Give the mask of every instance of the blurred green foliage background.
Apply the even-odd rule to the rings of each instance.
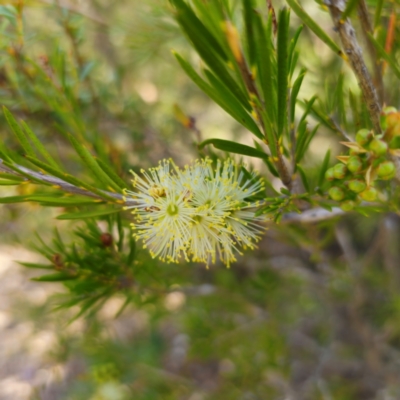
[[[345,216],[313,224],[271,224],[257,251],[245,253],[229,270],[220,264],[209,269],[195,263],[163,264],[132,243],[129,230],[115,214],[94,220],[54,220],[64,210],[29,204],[4,204],[0,209],[3,266],[0,270],[0,399],[184,400],[204,400],[208,399],[381,400],[400,398],[400,286],[399,259],[400,221],[396,213]],[[172,6],[166,0],[71,1],[24,0],[0,3],[0,103],[8,107],[16,118],[25,120],[56,160],[62,163],[70,174],[86,177],[85,171],[66,138],[70,132],[102,159],[110,161],[121,179],[130,182],[129,170],[154,166],[163,158],[173,157],[179,166],[205,154],[196,145],[206,138],[222,138],[252,145],[252,135],[219,108],[188,79],[170,52],[173,48],[197,65],[201,63],[174,20]],[[319,108],[336,117],[334,110],[346,107],[330,97],[340,85],[359,95],[356,82],[342,60],[305,28],[300,37],[298,69],[305,66],[308,70],[299,98],[309,99],[316,94],[320,95]],[[78,248],[82,276],[87,277],[77,297],[74,281],[50,283],[27,280],[39,276],[38,272],[8,263],[10,258],[32,265],[47,264],[38,253],[44,250],[35,231],[49,251],[48,257],[57,267],[59,253],[74,256]],[[322,124],[305,157],[305,167],[313,180],[328,148],[339,155],[338,133]],[[329,35],[333,35],[331,19],[319,4],[309,2],[304,5]],[[23,156],[4,119],[0,120],[2,146]],[[392,71],[385,74],[388,103],[399,107],[399,94]],[[16,187],[1,186],[1,197],[36,193],[37,186],[29,184]],[[260,160],[243,158],[275,185],[279,184]],[[384,2],[382,13],[382,35],[398,2]],[[194,119],[189,127],[180,123],[180,111]],[[294,34],[301,21],[293,14],[289,30]],[[372,11],[381,3],[369,2]],[[29,244],[40,251],[24,250]],[[265,3],[259,0],[258,6],[265,11]],[[240,8],[240,2],[231,1],[232,6]],[[272,4],[277,11],[283,4]]]

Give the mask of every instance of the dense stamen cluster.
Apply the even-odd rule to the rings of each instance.
[[[132,182],[136,190],[134,192],[126,190],[125,196],[137,200],[137,205],[130,207],[136,219],[132,226],[135,238],[143,241],[145,247],[149,248],[152,256],[168,262],[177,262],[181,259],[203,262],[207,265],[215,262],[218,257],[227,265],[236,260],[235,253],[240,253],[239,247],[254,248],[254,244],[260,240],[260,233],[265,229],[258,224],[264,220],[264,216],[255,216],[255,210],[260,203],[247,200],[264,188],[263,182],[254,174],[247,180],[244,172],[230,160],[223,162],[218,161],[216,168],[212,168],[211,159],[202,159],[180,169],[170,160],[161,161],[159,166],[148,171],[142,170],[142,177],[132,171],[134,178]]]

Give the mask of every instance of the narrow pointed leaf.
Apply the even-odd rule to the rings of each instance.
[[[303,184],[305,189],[309,194],[310,192],[310,186],[308,180],[307,175],[304,171],[300,165],[297,165],[297,170],[299,173]]]
[[[184,1],[180,0],[171,0],[171,1],[177,9],[178,17],[181,20],[188,21],[188,24],[192,25],[196,30],[197,35],[203,38],[206,44],[207,43],[225,62],[228,58],[223,48],[219,43],[200,20],[193,11]]]
[[[53,168],[60,169],[58,165],[53,158],[52,158],[43,145],[37,137],[29,127],[24,121],[21,121],[21,124],[27,136],[32,142],[36,148],[43,157]]]
[[[20,185],[21,183],[21,181],[11,180],[0,179],[0,186],[11,186]]]
[[[249,130],[255,134],[259,139],[263,139],[264,137],[254,121],[250,115],[246,112],[238,101],[226,90],[224,85],[209,71],[205,70],[204,72],[211,84],[213,89],[218,95],[224,104],[228,107],[233,111],[235,115],[230,114]]]
[[[271,38],[272,32],[272,16],[269,12],[266,29],[264,27],[261,18],[257,13],[254,18],[256,35],[255,38],[257,61],[258,74],[263,94],[265,107],[264,107],[267,114],[268,123],[273,125],[276,121],[276,100],[275,102],[276,94],[275,82],[273,79],[274,73],[271,58],[274,52],[272,46],[272,42]]]
[[[67,174],[55,169],[52,167],[36,159],[32,159],[30,156],[25,157],[32,163],[48,173],[52,176],[56,177],[68,183],[81,189],[84,189],[91,193],[95,194],[105,199],[110,200],[114,202],[119,202],[115,198],[109,195],[103,191],[98,189],[93,186],[86,183],[78,179],[71,175]],[[41,182],[40,179],[36,181]],[[30,176],[26,174],[28,177]]]
[[[400,67],[392,56],[388,54],[385,50],[380,44],[374,37],[373,35],[369,34],[369,37],[372,42],[377,50],[379,55],[389,64],[397,78],[400,79]]]
[[[80,219],[93,218],[104,216],[116,213],[122,211],[122,209],[120,208],[115,208],[113,209],[100,210],[90,211],[85,211],[73,213],[69,213],[63,214],[58,216],[57,219],[62,220]]]
[[[26,179],[22,177],[10,173],[4,172],[0,172],[0,178],[3,179],[14,180],[20,183],[24,182]]]
[[[217,149],[232,153],[253,157],[264,159],[266,159],[269,157],[267,154],[252,147],[234,142],[226,140],[218,139],[209,139],[204,141],[198,145],[200,149],[204,148],[207,145],[212,145]]]
[[[381,14],[383,6],[384,0],[377,0],[375,8],[374,27],[375,30],[379,25],[381,21]]]
[[[329,149],[326,153],[321,166],[320,169],[318,181],[318,187],[321,187],[325,180],[325,174],[328,168],[330,160],[330,151]]]
[[[53,270],[54,268],[54,266],[52,265],[45,265],[36,263],[22,262],[18,262],[19,264],[28,268],[39,269],[48,269]]]
[[[251,66],[255,65],[256,54],[256,50],[254,38],[255,35],[254,30],[255,25],[253,19],[255,12],[254,7],[253,0],[242,0],[243,8],[243,18],[245,23],[246,39],[247,50],[249,58],[250,64]]]
[[[274,168],[273,162],[272,162],[270,157],[266,157],[268,158],[263,158],[263,160],[271,174],[276,177],[279,177],[279,174],[275,167]],[[257,150],[261,151],[263,150],[260,144],[255,141],[254,140],[254,144]]]
[[[64,197],[38,196],[34,195],[27,197],[27,201],[31,201],[40,203],[43,205],[49,205],[59,207],[67,207],[78,206],[93,205],[95,206],[104,203],[100,200],[90,200],[86,198]]]
[[[203,43],[204,42],[199,42],[200,38],[195,32],[191,34],[192,40],[191,40],[194,46],[201,57],[207,65],[219,79],[223,82],[226,87],[239,102],[241,103],[243,107],[249,111],[251,110],[247,93],[240,88],[235,81],[231,76],[227,66],[223,64],[221,60],[213,53],[208,45]],[[190,32],[193,27],[189,25],[186,29],[187,32]],[[183,21],[182,24],[188,24],[188,21]]]
[[[0,204],[9,204],[23,202],[29,201],[27,199],[27,196],[10,196],[8,197],[0,197]]]
[[[103,170],[109,177],[111,179],[116,183],[120,189],[125,189],[128,185],[121,178],[109,165],[99,158],[96,160],[99,165]]]
[[[279,15],[277,42],[277,80],[278,88],[277,92],[278,96],[278,117],[277,121],[278,133],[278,138],[282,135],[284,131],[286,115],[287,115],[287,103],[288,81],[288,13],[286,9],[283,9]]]
[[[288,52],[288,56],[289,62],[288,60],[289,67],[289,71],[291,71],[291,72],[290,76],[296,65],[297,60],[295,56],[295,51],[298,40],[299,37],[303,29],[303,25],[301,25],[297,30],[291,40]]]
[[[21,145],[25,153],[30,156],[35,157],[35,153],[25,134],[22,130],[17,122],[14,117],[7,108],[3,106],[3,111],[6,119],[13,132],[17,137],[17,138]]]
[[[82,160],[86,165],[103,185],[107,188],[113,189],[119,193],[120,189],[116,183],[102,170],[91,153],[82,145],[71,135],[69,135],[69,139],[71,143],[75,149]]]
[[[306,12],[296,0],[287,0],[287,2],[291,8],[296,14],[316,35],[318,37],[329,47],[337,54],[344,59],[348,59],[347,58],[333,40],[327,34]]]
[[[295,109],[297,98],[299,92],[304,78],[307,71],[304,67],[300,72],[297,78],[294,83],[291,91],[290,108],[290,122],[294,124],[295,113]]]
[[[175,57],[176,57],[181,66],[192,80],[212,99],[234,118],[243,125],[250,131],[260,138],[264,138],[261,132],[255,123],[249,115],[240,105],[232,95],[231,97],[232,103],[227,103],[221,95],[198,75],[195,71],[180,55],[175,53]],[[224,93],[225,98],[229,98],[229,94]]]
[[[347,17],[351,16],[350,15],[357,5],[359,1],[360,0],[348,0],[345,8],[341,16],[341,20],[344,21],[345,21]]]
[[[46,275],[39,277],[30,279],[33,281],[44,282],[56,282],[60,281],[73,280],[79,278],[75,275],[62,273],[61,271],[61,273],[57,273]]]

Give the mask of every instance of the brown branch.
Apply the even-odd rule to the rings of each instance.
[[[332,19],[339,34],[344,51],[348,58],[351,66],[356,76],[369,112],[372,124],[375,131],[378,134],[383,133],[380,124],[380,114],[381,108],[375,87],[374,86],[364,60],[362,51],[358,43],[355,33],[355,31],[349,19],[343,20],[340,18],[346,6],[345,0],[330,0],[328,5]]]
[[[33,180],[37,180],[50,185],[61,188],[64,191],[72,194],[85,196],[105,201],[110,201],[110,197],[115,199],[116,203],[123,204],[124,206],[131,207],[136,205],[137,201],[132,198],[125,198],[124,194],[110,192],[102,190],[98,191],[104,193],[104,197],[83,188],[78,187],[54,176],[35,171],[20,165],[14,165],[21,173],[18,172],[4,165],[3,160],[0,158],[0,172],[3,172],[24,178],[24,182],[29,182],[29,177],[32,177]]]
[[[284,214],[281,220],[281,223],[313,223],[333,218],[339,216],[346,214],[342,209],[337,207],[333,207],[331,212],[326,209],[322,208],[318,208],[310,209],[305,211],[300,214],[295,212]]]
[[[369,52],[374,71],[374,82],[376,86],[377,91],[380,103],[382,105],[384,101],[384,88],[382,72],[382,65],[376,51],[376,49],[371,40],[369,35],[373,33],[373,28],[368,12],[367,6],[365,0],[358,0],[358,14],[361,24],[363,35],[367,45],[368,52]]]

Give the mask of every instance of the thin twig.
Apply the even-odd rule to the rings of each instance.
[[[54,176],[35,171],[20,165],[14,165],[21,173],[8,167],[4,164],[2,159],[0,159],[0,173],[3,172],[23,178],[25,182],[29,182],[28,176],[32,177],[33,180],[37,180],[50,185],[57,187],[66,192],[77,195],[81,195],[105,201],[109,201],[110,197],[114,199],[116,203],[126,207],[135,207],[138,203],[134,198],[117,193],[101,190],[99,192],[104,193],[104,197],[83,188],[78,187]],[[333,218],[344,214],[345,212],[339,208],[334,207],[331,212],[323,208],[318,208],[307,210],[301,213],[288,213],[283,215],[281,222],[284,223],[312,223]]]
[[[329,120],[338,132],[342,135],[345,140],[349,142],[353,142],[355,140],[337,123],[333,117],[330,117]]]
[[[83,188],[80,188],[61,179],[56,177],[29,169],[20,165],[15,165],[16,168],[22,172],[21,174],[5,165],[4,164],[2,159],[0,159],[0,172],[3,172],[24,178],[24,181],[28,182],[29,178],[25,175],[31,176],[33,180],[38,180],[44,183],[57,187],[66,192],[77,195],[81,195],[105,201],[109,201],[109,197],[114,198],[116,202],[121,203],[128,207],[137,205],[137,201],[135,199],[128,197],[127,198],[122,194],[100,190],[98,191],[104,193],[104,197]]]
[[[380,114],[381,108],[377,94],[364,60],[361,48],[358,43],[353,26],[348,18],[344,20],[341,19],[342,13],[346,6],[345,0],[330,0],[328,4],[331,16],[340,37],[344,51],[348,58],[351,66],[356,76],[369,112],[373,127],[377,134],[383,133],[380,124]]]
[[[333,218],[339,216],[346,214],[342,209],[337,207],[333,207],[331,211],[323,208],[316,208],[307,210],[301,213],[302,214],[292,212],[290,213],[284,214],[281,220],[281,223],[313,223]]]
[[[369,35],[373,33],[373,28],[368,12],[367,6],[365,0],[358,0],[358,14],[361,24],[363,35],[367,45],[368,52],[369,52],[374,71],[374,82],[376,86],[377,91],[380,103],[382,106],[384,99],[384,87],[382,73],[382,65],[377,54],[376,49],[371,40]]]

